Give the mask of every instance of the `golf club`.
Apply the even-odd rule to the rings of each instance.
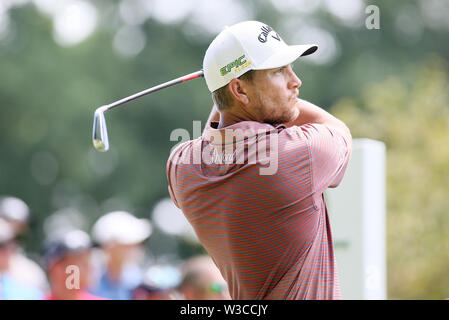
[[[146,95],[160,90],[174,85],[204,76],[203,70],[197,71],[153,87],[142,91],[135,94],[112,103],[107,105],[102,106],[96,109],[94,114],[93,129],[92,139],[93,137],[93,145],[96,150],[104,152],[109,149],[109,142],[107,128],[104,113],[111,109]]]

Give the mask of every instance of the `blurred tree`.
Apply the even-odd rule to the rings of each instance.
[[[351,130],[353,137],[363,137],[385,141],[387,148],[387,204],[388,298],[393,299],[441,299],[449,296],[449,278],[446,273],[449,262],[449,235],[447,231],[449,224],[449,200],[448,196],[449,176],[449,90],[448,67],[446,61],[436,57],[431,57],[419,67],[413,65],[412,77],[409,84],[398,77],[390,77],[379,83],[366,87],[360,97],[341,99],[332,109],[334,114],[345,122]]]

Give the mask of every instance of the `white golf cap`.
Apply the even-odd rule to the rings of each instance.
[[[240,76],[250,70],[259,70],[277,68],[291,63],[301,56],[308,55],[316,51],[318,47],[314,44],[294,45],[290,46],[286,44],[276,32],[269,26],[261,22],[255,21],[245,21],[225,28],[211,43],[206,51],[203,62],[203,67],[204,75],[208,88],[212,92],[228,84],[231,80]]]
[[[101,245],[109,243],[126,244],[137,244],[142,242],[150,236],[152,229],[149,220],[145,219],[139,219],[127,212],[123,211],[114,211],[103,216],[94,224],[92,232],[94,240]]]

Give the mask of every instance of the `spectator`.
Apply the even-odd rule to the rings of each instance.
[[[176,268],[166,265],[156,265],[148,268],[143,277],[141,284],[133,290],[133,300],[174,300],[179,299],[176,289],[179,284],[180,278],[180,273]]]
[[[44,270],[40,267],[38,263],[27,257],[22,247],[18,245],[16,240],[15,249],[10,257],[9,266],[9,272],[14,278],[18,279],[23,283],[39,289],[44,292],[48,290],[48,282]],[[24,236],[28,230],[30,211],[28,205],[22,200],[18,198],[9,196],[2,196],[0,199],[0,218],[2,218],[9,223],[13,230],[16,239]]]
[[[40,290],[21,281],[16,277],[12,275],[10,271],[12,258],[15,254],[16,246],[14,239],[15,235],[13,228],[8,222],[1,218],[0,219],[0,299],[9,300],[28,300],[43,299],[43,294]]]
[[[9,196],[0,196],[0,217],[9,222],[12,227],[15,235],[24,234],[27,229],[28,225],[29,217],[29,208],[27,204],[22,200],[18,198]]]
[[[93,294],[114,300],[128,300],[132,299],[132,291],[142,282],[142,269],[140,268],[138,258],[142,256],[143,252],[142,244],[151,235],[151,226],[149,221],[145,219],[139,219],[127,212],[121,211],[115,211],[102,216],[95,224],[93,228],[93,235],[94,239],[100,246],[106,257],[105,266],[101,267],[99,278],[90,290]]]
[[[91,240],[89,236],[84,232],[80,230],[72,230],[56,239],[51,240],[45,247],[44,258],[50,282],[51,289],[51,293],[47,296],[47,300],[97,300],[102,299],[87,292],[87,287],[89,286],[91,270],[90,261]]]
[[[230,298],[226,283],[212,259],[208,256],[198,256],[190,259],[185,262],[182,269],[182,280],[179,289],[181,293],[186,300],[229,300]]]

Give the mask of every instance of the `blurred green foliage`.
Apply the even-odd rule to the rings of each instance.
[[[153,94],[107,114],[111,150],[104,154],[94,151],[91,142],[93,113],[96,108],[157,84],[200,69],[204,53],[214,34],[206,32],[194,33],[188,17],[170,25],[148,18],[141,26],[147,40],[145,48],[136,57],[126,58],[116,53],[112,45],[115,33],[122,24],[118,12],[119,1],[90,1],[99,8],[99,27],[86,41],[71,47],[61,47],[53,40],[53,20],[41,13],[31,4],[10,8],[9,17],[13,32],[0,39],[0,193],[18,196],[27,202],[32,210],[32,227],[24,245],[29,252],[39,252],[43,236],[43,221],[53,211],[67,207],[75,207],[84,214],[89,226],[108,209],[127,209],[140,216],[149,217],[153,206],[160,199],[168,196],[165,167],[169,151],[176,141],[170,141],[170,133],[177,128],[185,128],[192,134],[192,120],[202,120],[203,126],[211,108],[211,98],[204,81],[197,80]],[[368,30],[364,25],[364,14],[354,25],[348,25],[321,8],[310,14],[293,10],[280,10],[269,1],[244,1],[252,15],[246,18],[264,21],[273,26],[289,44],[295,42],[296,28],[311,24],[329,32],[337,44],[337,57],[323,64],[312,64],[306,59],[295,64],[295,70],[302,80],[301,97],[333,111],[349,125],[355,136],[378,139],[386,142],[388,158],[388,240],[388,272],[389,298],[441,298],[449,296],[448,277],[443,273],[448,262],[447,212],[449,205],[446,195],[448,175],[448,97],[447,62],[449,58],[448,27],[437,27],[423,18],[422,9],[424,1],[374,1],[381,11],[380,30]],[[170,248],[181,258],[200,251],[201,247],[166,235],[157,229],[148,247],[156,257]],[[398,20],[408,18],[419,27],[400,31]],[[211,21],[224,13],[213,12],[210,16]]]
[[[387,149],[387,257],[388,293],[389,298],[412,299],[440,299],[448,296],[449,278],[446,274],[449,263],[449,234],[446,229],[449,224],[449,200],[448,196],[449,174],[449,88],[448,63],[432,55],[420,65],[416,66],[408,85],[397,76],[393,76],[380,83],[365,88],[359,97],[342,99],[333,108],[334,114],[345,121],[351,129],[353,137],[371,138],[385,142]]]

